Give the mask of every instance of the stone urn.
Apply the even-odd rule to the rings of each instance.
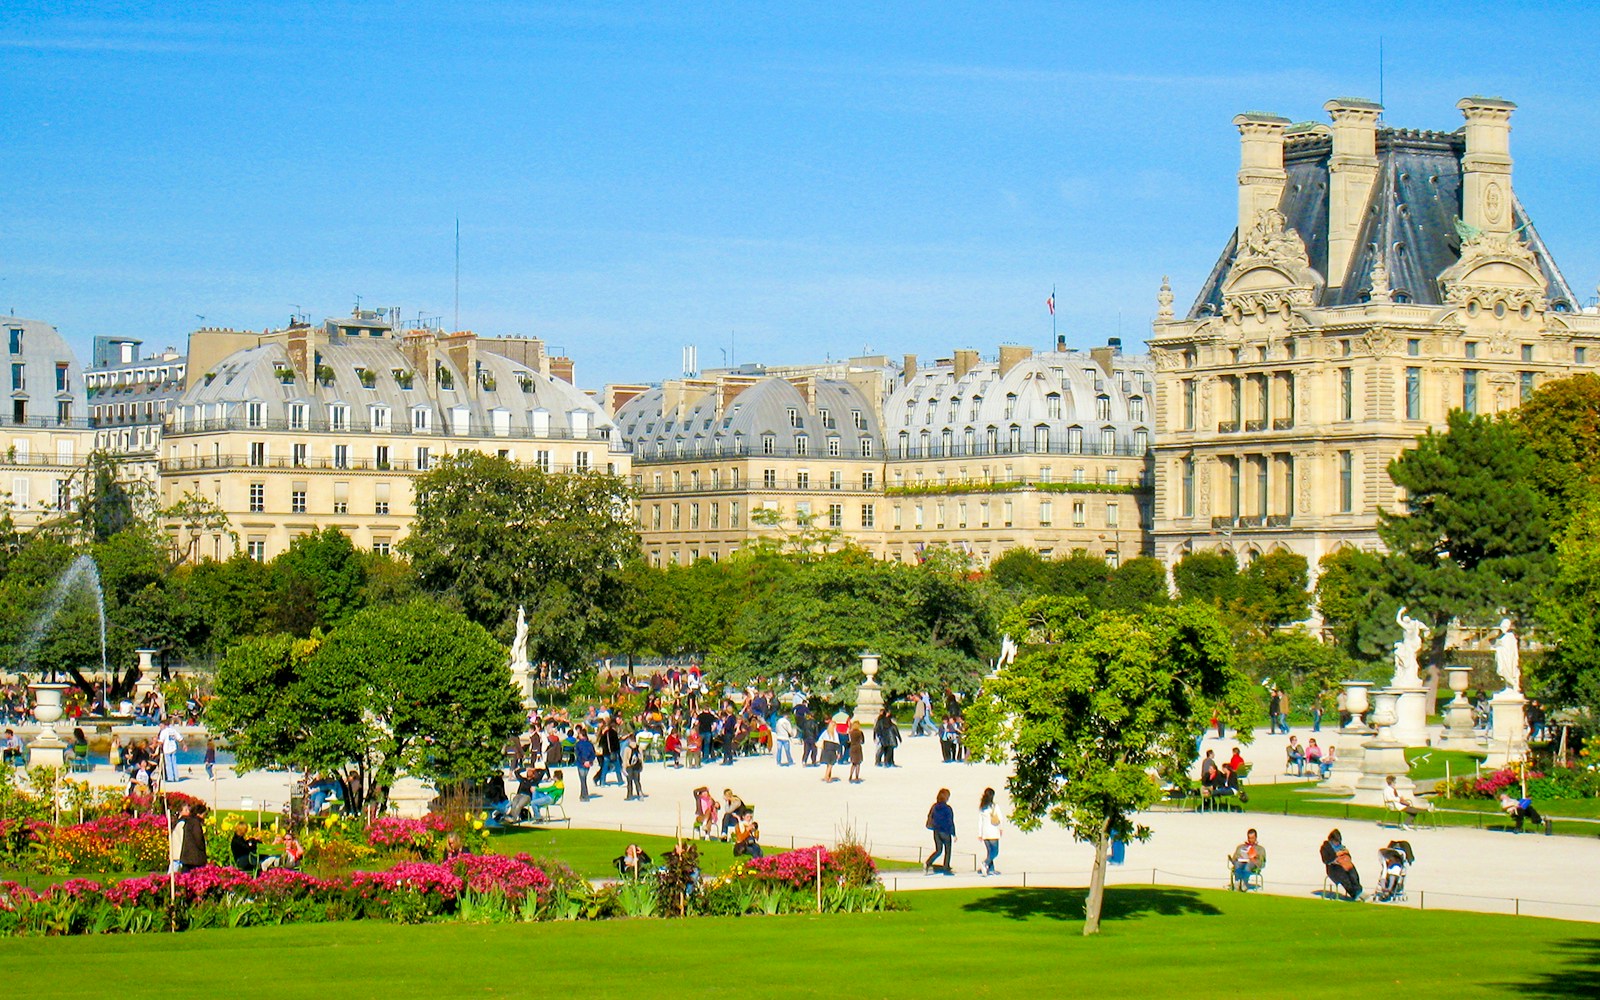
[[[862,671],[866,679],[856,689],[856,703],[853,718],[865,728],[870,728],[875,722],[884,705],[880,685],[874,680],[879,668],[879,655],[872,653],[861,653],[860,657],[862,662]]]
[[[63,693],[70,689],[68,685],[49,683],[38,683],[28,686],[34,697],[33,715],[41,728],[30,744],[29,759],[30,765],[64,767],[66,745],[59,737],[53,725],[63,717]]]
[[[1373,686],[1372,682],[1350,680],[1342,682],[1346,696],[1346,711],[1350,713],[1350,721],[1347,726],[1342,727],[1344,731],[1358,733],[1369,732],[1364,717],[1370,706],[1369,693]]]
[[[1472,707],[1466,695],[1469,686],[1472,667],[1458,665],[1449,665],[1444,668],[1447,678],[1448,688],[1454,693],[1454,697],[1443,709],[1445,726],[1442,742],[1447,746],[1474,744],[1475,740]]]
[[[1374,693],[1374,707],[1372,712],[1371,723],[1381,740],[1387,740],[1390,736],[1389,731],[1398,721],[1397,709],[1400,692],[1393,689],[1384,689]]]

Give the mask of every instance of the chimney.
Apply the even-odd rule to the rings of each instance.
[[[648,386],[641,384],[613,384],[605,387],[605,405],[608,413],[615,415],[630,401],[648,390]]]
[[[1092,348],[1090,352],[1092,358],[1108,377],[1113,373],[1114,360],[1119,351],[1119,345],[1109,344],[1105,346]]]
[[[999,376],[1003,378],[1016,365],[1032,356],[1032,347],[1018,345],[999,345]]]
[[[904,383],[909,384],[915,376],[917,369],[917,356],[914,354],[905,354],[904,358],[902,372],[902,379]]]
[[[1284,135],[1290,121],[1280,116],[1257,112],[1251,112],[1235,116],[1233,122],[1241,136],[1241,167],[1239,172],[1238,229],[1241,237],[1249,230],[1260,212],[1278,207],[1286,182],[1283,157]]]
[[[980,358],[979,351],[967,349],[959,349],[953,352],[953,373],[956,380],[960,379],[978,365]]]
[[[471,394],[476,394],[478,387],[476,335],[470,331],[457,331],[444,338],[444,348],[449,360],[467,384],[456,387]]]
[[[1067,339],[1066,335],[1057,335],[1055,350],[1059,353],[1065,353],[1067,350]]]
[[[312,349],[309,341],[311,330],[310,325],[291,324],[287,332],[285,348],[299,384],[303,386],[311,385],[314,374],[312,370]]]
[[[574,385],[574,361],[568,356],[547,356],[546,360],[550,377]]]
[[[1356,244],[1379,167],[1376,151],[1377,121],[1383,109],[1378,103],[1356,98],[1341,98],[1328,101],[1323,107],[1332,117],[1332,148],[1329,163],[1329,229],[1327,282],[1329,286],[1342,285],[1356,251]]]
[[[1509,151],[1510,116],[1517,105],[1497,98],[1467,97],[1456,104],[1465,117],[1465,152],[1462,158],[1462,218],[1466,224],[1484,232],[1508,235],[1513,230],[1511,177],[1512,161]]]
[[[405,332],[401,342],[401,352],[414,374],[414,378],[420,380],[423,385],[429,384],[435,375],[432,360],[432,351],[435,341],[434,334],[424,329],[415,329]]]

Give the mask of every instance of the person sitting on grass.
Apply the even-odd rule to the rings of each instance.
[[[1402,830],[1408,828],[1408,824],[1414,825],[1414,818],[1423,813],[1429,811],[1429,805],[1415,800],[1403,794],[1396,785],[1396,775],[1387,775],[1383,793],[1385,807],[1394,810],[1400,814]]]
[[[1248,830],[1245,841],[1236,848],[1233,855],[1234,869],[1234,882],[1236,886],[1247,891],[1250,887],[1250,878],[1263,870],[1266,863],[1266,853],[1264,847],[1259,844],[1257,830],[1253,828]]]
[[[620,876],[636,879],[648,873],[648,869],[652,859],[645,851],[636,844],[630,843],[622,854],[612,861]]]
[[[754,818],[753,809],[747,809],[735,828],[733,854],[737,856],[746,856],[752,858],[762,858],[762,850],[759,843],[759,827]]]
[[[1500,807],[1515,823],[1515,831],[1519,833],[1523,831],[1525,819],[1531,819],[1538,828],[1546,823],[1529,798],[1513,798],[1507,791],[1502,791],[1500,798]]]

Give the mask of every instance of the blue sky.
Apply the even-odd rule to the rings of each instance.
[[[0,308],[56,324],[84,355],[94,334],[138,335],[151,347],[178,343],[199,322],[255,329],[284,323],[295,305],[319,319],[364,304],[452,320],[454,220],[462,228],[460,326],[486,334],[536,334],[573,355],[583,385],[674,376],[683,344],[699,344],[702,366],[736,361],[796,362],[873,351],[942,356],[955,347],[1049,342],[1045,296],[1057,285],[1060,329],[1077,346],[1146,335],[1162,273],[1186,306],[1226,240],[1235,216],[1236,112],[1260,109],[1309,120],[1330,96],[1377,96],[1380,35],[1388,124],[1450,130],[1461,123],[1455,100],[1478,92],[1515,99],[1516,188],[1570,281],[1587,298],[1600,275],[1600,94],[1585,47],[1600,18],[1584,5],[1502,3],[1289,5],[944,3],[806,4],[34,3],[0,5]]]

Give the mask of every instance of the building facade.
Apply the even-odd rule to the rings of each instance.
[[[1290,122],[1274,115],[1246,114],[1233,119],[1241,137],[1237,228],[1186,316],[1174,315],[1171,290],[1164,281],[1150,342],[1156,373],[1154,552],[1169,565],[1196,549],[1225,549],[1247,558],[1280,547],[1303,554],[1311,564],[1342,545],[1376,549],[1379,510],[1399,510],[1404,499],[1387,474],[1387,464],[1427,430],[1443,426],[1450,410],[1495,414],[1515,407],[1544,381],[1591,369],[1600,356],[1600,315],[1581,307],[1514,193],[1509,140],[1512,103],[1470,97],[1457,104],[1467,124],[1451,133],[1382,127],[1380,106],[1360,99],[1327,102],[1331,124]]]
[[[0,316],[0,333],[5,339],[9,400],[0,434],[0,445],[3,449],[4,478],[0,483],[11,518],[19,529],[32,529],[70,512],[81,480],[83,460],[94,446],[94,432],[89,422],[83,375],[75,354],[54,327],[42,322],[11,316]]]
[[[470,332],[394,328],[385,314],[359,311],[350,317],[253,334],[219,330],[199,330],[190,339],[187,388],[173,406],[163,434],[160,473],[164,504],[171,506],[191,495],[213,502],[229,516],[236,539],[216,530],[201,540],[178,541],[183,525],[169,524],[175,543],[197,556],[228,558],[237,547],[258,559],[271,559],[296,538],[329,526],[339,528],[359,547],[387,553],[406,535],[413,513],[412,478],[455,450],[470,449],[532,464],[546,471],[629,473],[629,458],[607,415],[595,400],[552,372],[571,376],[569,360],[549,357],[538,339],[480,338]]]

